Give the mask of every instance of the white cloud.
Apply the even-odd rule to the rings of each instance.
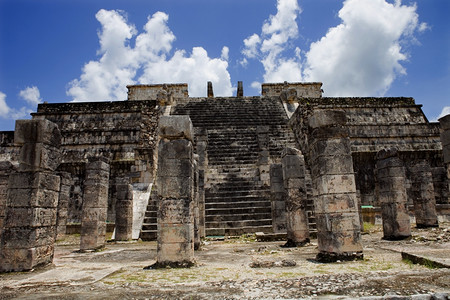
[[[42,100],[40,96],[40,92],[39,90],[36,86],[32,86],[24,89],[19,92],[19,96],[26,101],[31,105],[35,105],[34,106],[42,102]]]
[[[299,54],[300,50],[295,48],[296,55],[291,58],[286,58],[282,55],[287,50],[292,49],[291,44],[298,36],[298,28],[296,20],[301,11],[296,0],[278,0],[277,5],[277,14],[269,16],[262,26],[260,35],[255,33],[244,40],[244,48],[241,53],[247,58],[256,58],[260,60],[263,65],[265,71],[264,78],[264,82],[295,81],[301,81],[301,66]],[[244,67],[247,63],[247,59],[240,61]]]
[[[206,81],[212,81],[215,85],[215,94],[224,96],[231,95],[232,89],[228,69],[228,47],[223,47],[220,58],[210,58],[205,50],[200,47],[193,48],[191,55],[186,55],[186,51],[178,50],[169,58],[172,45],[176,38],[168,26],[168,15],[162,12],[158,12],[149,17],[143,32],[137,35],[137,31],[134,26],[128,23],[124,13],[120,11],[114,11],[100,10],[95,16],[102,26],[99,33],[100,49],[97,54],[101,56],[99,60],[88,62],[84,67],[81,76],[70,83],[67,93],[75,101],[116,100],[125,100],[127,96],[126,85],[138,83],[148,84],[155,83],[188,83],[190,96],[204,96],[206,92]],[[130,44],[135,36],[135,48],[131,47]],[[135,78],[139,72],[139,78]]]
[[[7,105],[6,100],[6,94],[5,94],[2,92],[0,92],[0,117],[7,118],[10,111],[10,107]]]
[[[22,107],[19,109],[17,109],[9,107],[6,101],[6,96],[7,95],[2,92],[0,92],[0,117],[6,119],[13,119],[13,120],[26,118],[30,116],[30,114],[33,110],[26,107]]]
[[[346,0],[342,8],[339,12],[339,16],[342,20],[341,24],[330,29],[326,35],[318,41],[311,44],[310,50],[306,55],[306,61],[304,71],[304,78],[309,81],[324,81],[324,89],[327,96],[379,96],[384,94],[398,75],[406,74],[406,70],[400,63],[408,59],[408,55],[403,51],[401,44],[409,38],[413,39],[412,35],[418,28],[418,17],[415,6],[401,5],[401,1],[397,1],[393,4],[389,3],[384,0]]]

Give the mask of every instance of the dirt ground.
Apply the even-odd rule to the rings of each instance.
[[[437,268],[431,263],[434,258],[450,265],[450,223],[444,223],[439,228],[425,229],[413,229],[413,238],[405,241],[383,241],[380,226],[371,227],[369,234],[363,234],[364,259],[359,261],[328,263],[318,263],[315,259],[317,252],[317,239],[305,247],[293,248],[282,248],[283,242],[256,242],[252,235],[222,240],[205,240],[201,250],[195,253],[197,265],[188,269],[170,269],[144,270],[144,267],[154,264],[156,255],[156,242],[146,242],[108,243],[102,251],[90,253],[78,253],[80,236],[72,235],[57,243],[53,265],[29,272],[0,274],[0,299],[291,299],[295,298],[340,299],[373,296],[382,296],[393,300],[397,296],[422,295],[423,299],[432,299],[427,294],[444,299],[450,295],[450,268]],[[401,252],[418,253],[432,258],[423,265],[415,264],[408,260],[402,260]]]

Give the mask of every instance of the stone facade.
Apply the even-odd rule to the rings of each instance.
[[[395,146],[398,150],[398,158],[403,162],[406,203],[410,209],[419,202],[417,211],[432,211],[432,193],[435,198],[437,215],[449,206],[449,184],[448,117],[441,118],[440,123],[429,123],[418,104],[411,98],[340,98],[322,97],[321,83],[286,83],[262,84],[262,97],[244,97],[241,87],[236,97],[213,97],[212,84],[205,87],[206,98],[189,98],[187,84],[134,85],[129,87],[128,101],[45,104],[40,104],[32,115],[35,122],[49,120],[57,125],[61,134],[60,147],[49,141],[21,146],[13,141],[14,132],[0,132],[0,161],[7,162],[0,170],[0,196],[2,183],[9,172],[48,172],[61,176],[57,219],[58,235],[64,234],[64,226],[82,223],[84,206],[89,189],[85,183],[90,175],[89,163],[104,159],[109,162],[108,181],[101,184],[107,187],[107,205],[100,208],[106,212],[106,223],[116,223],[117,239],[128,239],[129,226],[132,221],[130,206],[137,198],[148,197],[151,185],[157,181],[156,172],[162,176],[158,181],[165,180],[167,184],[156,184],[159,192],[191,189],[197,206],[187,218],[198,231],[197,237],[208,235],[237,235],[253,232],[286,232],[286,190],[274,168],[282,164],[282,151],[287,147],[299,149],[305,156],[305,176],[309,231],[314,232],[317,222],[321,253],[359,253],[355,213],[360,204],[380,207],[383,201],[378,191],[377,152]],[[183,168],[191,164],[166,157],[171,154],[163,152],[158,159],[157,146],[162,136],[162,143],[186,143],[180,149],[198,154],[198,175],[191,175],[194,182],[181,180],[175,175],[166,175],[167,167],[157,167],[157,161],[168,166],[183,163]],[[338,230],[345,232],[354,227],[353,246],[344,250],[347,240],[341,245],[328,245],[326,241],[331,231],[323,229],[338,224],[348,224]],[[165,126],[158,138],[158,122],[162,115],[189,116],[191,123],[183,123],[187,129],[181,133],[178,126]],[[150,221],[146,220],[141,227],[152,231],[149,238],[156,238],[157,203],[157,197],[144,201]],[[348,199],[346,207],[340,207],[353,215],[343,221],[333,214],[333,200]],[[339,122],[331,124],[318,115],[331,111],[339,110]],[[345,181],[346,190],[333,190],[334,180]],[[175,209],[191,213],[191,199]],[[31,135],[22,137],[19,143],[29,144],[35,138]],[[0,222],[6,201],[4,196],[0,201]],[[103,230],[99,230],[98,241],[104,242]],[[332,153],[327,148],[343,150],[341,154]],[[417,169],[422,162],[430,168]],[[63,152],[59,162],[57,147]],[[166,220],[160,219],[161,224],[172,224]],[[417,179],[425,177],[431,179],[425,182]],[[420,193],[423,201],[415,201]],[[184,254],[190,262],[191,254]],[[187,196],[179,194],[177,200]]]

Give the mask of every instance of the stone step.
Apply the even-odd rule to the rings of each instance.
[[[208,207],[205,210],[207,216],[212,217],[218,215],[222,216],[225,215],[235,214],[239,215],[246,214],[262,214],[262,213],[266,214],[270,214],[271,212],[271,207],[269,206],[251,206],[247,205],[247,206],[243,205],[243,206],[239,205],[238,207],[236,206],[228,208],[229,207],[223,208],[214,208],[212,209]]]
[[[217,201],[219,202],[213,202],[205,203],[205,210],[207,210],[209,215],[210,213],[213,214],[212,211],[214,211],[224,209],[230,210],[231,209],[239,207],[243,209],[248,208],[254,208],[265,207],[270,208],[272,204],[268,201],[241,201],[231,202],[229,201],[225,202],[221,202]]]
[[[223,228],[206,228],[205,232],[207,236],[239,236],[245,234],[254,233],[258,232],[271,233],[273,232],[272,225],[267,225],[263,226],[253,226],[245,227]]]
[[[267,220],[267,219],[271,220],[271,214],[270,212],[268,213],[258,213],[238,214],[216,215],[210,215],[206,216],[205,221],[205,223],[209,224],[217,222],[220,223],[237,222],[244,221],[246,222],[251,221],[255,221]],[[251,219],[248,217],[252,217]]]
[[[140,237],[141,240],[144,241],[155,241],[157,238],[157,230],[141,230]]]
[[[205,225],[207,229],[212,228],[228,228],[249,227],[267,226],[271,226],[272,222],[271,218],[266,218],[268,219],[252,220],[240,220],[217,222],[205,222]]]

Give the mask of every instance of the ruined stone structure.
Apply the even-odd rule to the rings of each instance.
[[[45,104],[39,104],[36,112],[32,114],[33,121],[50,121],[57,125],[62,140],[58,146],[62,158],[46,173],[63,178],[52,191],[60,190],[59,201],[53,210],[58,212],[56,222],[60,235],[66,230],[80,228],[89,196],[91,164],[96,161],[107,162],[109,170],[105,166],[102,187],[103,199],[107,198],[107,203],[95,208],[101,213],[102,224],[116,226],[116,239],[129,239],[130,225],[133,237],[152,241],[162,237],[157,224],[170,224],[157,216],[162,210],[160,198],[167,187],[186,189],[185,181],[164,182],[165,162],[166,152],[158,152],[159,139],[189,143],[192,155],[198,154],[197,172],[193,171],[192,186],[193,220],[188,226],[195,227],[198,237],[210,235],[237,235],[254,232],[286,233],[286,203],[290,192],[304,189],[302,204],[302,219],[307,220],[308,230],[318,236],[321,257],[327,260],[342,256],[353,258],[360,255],[358,211],[361,205],[372,206],[375,213],[381,213],[382,200],[379,191],[384,179],[377,174],[377,152],[394,146],[404,167],[405,214],[414,215],[414,205],[427,212],[425,216],[415,214],[418,224],[435,224],[435,217],[449,219],[449,192],[450,162],[448,117],[441,118],[440,123],[430,123],[412,98],[336,98],[322,97],[322,83],[263,83],[260,97],[245,97],[242,83],[238,84],[237,97],[215,97],[211,83],[205,85],[205,98],[189,97],[187,84],[128,85],[128,101]],[[5,183],[10,174],[23,170],[20,152],[23,141],[14,143],[14,132],[0,132],[0,218],[2,245],[7,227],[7,195],[14,187]],[[288,147],[298,149],[304,155],[305,173],[296,178],[297,186],[285,185],[282,173],[282,151]],[[182,116],[190,120],[192,127],[188,131],[158,136],[158,125],[161,116]],[[103,229],[99,235],[98,246],[104,243]],[[191,262],[191,252],[186,253],[186,259]],[[428,181],[419,180],[425,173]],[[167,261],[162,255],[158,261]],[[38,146],[36,152],[46,147]]]
[[[16,122],[14,141],[17,145],[20,145],[19,166],[17,171],[11,173],[9,177],[7,199],[5,211],[5,215],[0,244],[0,272],[19,271],[30,270],[37,266],[43,265],[53,262],[54,242],[56,237],[57,211],[60,186],[60,177],[54,174],[60,162],[60,153],[59,146],[61,142],[61,135],[57,125],[47,120],[22,120]]]

